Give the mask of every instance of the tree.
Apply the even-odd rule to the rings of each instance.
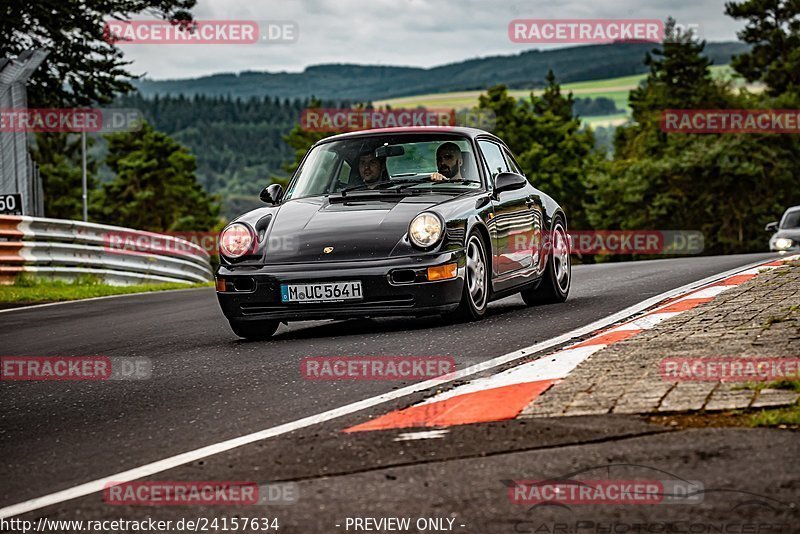
[[[104,24],[106,19],[129,20],[133,15],[146,14],[176,23],[185,23],[192,20],[190,10],[196,5],[196,0],[88,0],[80,1],[42,0],[34,2],[27,0],[5,0],[0,6],[0,39],[4,54],[15,55],[32,48],[47,48],[50,53],[44,64],[34,72],[28,87],[28,100],[31,107],[87,106],[111,101],[115,95],[133,89],[127,79],[138,77],[125,70],[130,63],[123,60],[121,50],[104,39]]]
[[[218,224],[220,208],[215,197],[210,196],[198,183],[195,175],[196,165],[195,157],[185,148],[163,133],[156,131],[146,122],[141,131],[107,135],[109,154],[105,162],[116,175],[113,181],[104,185],[94,204],[98,219],[107,223],[157,232],[172,231],[204,231],[212,229]]]
[[[584,207],[587,197],[586,179],[602,165],[602,157],[594,148],[594,139],[591,130],[582,127],[580,118],[574,116],[572,94],[563,95],[552,71],[546,77],[547,84],[541,96],[531,93],[530,100],[518,101],[508,94],[506,87],[501,85],[489,89],[486,94],[479,97],[479,109],[490,109],[496,116],[495,134],[506,142],[516,155],[520,165],[531,183],[560,202],[564,208],[572,228],[581,229],[586,227],[587,221]]]
[[[691,32],[683,33],[675,29],[675,21],[670,18],[665,23],[665,40],[659,47],[646,54],[644,63],[650,69],[644,84],[630,92],[629,102],[632,112],[632,125],[617,129],[615,145],[617,157],[624,157],[656,153],[666,145],[666,134],[660,131],[661,114],[666,109],[715,109],[727,107],[730,88],[714,79],[709,68],[712,62],[703,55],[706,41],[698,41]]]
[[[294,150],[295,154],[294,160],[284,165],[283,170],[291,176],[296,171],[309,148],[318,141],[336,134],[336,132],[318,132],[304,129],[300,123],[297,123],[287,135],[283,136],[283,140]],[[306,109],[318,109],[322,107],[322,103],[319,99],[312,97]]]
[[[734,92],[729,83],[713,79],[709,69],[710,63],[702,57],[703,43],[696,42],[691,36],[664,41],[661,48],[646,58],[651,71],[642,86],[631,92],[634,124],[618,128],[615,157],[608,167],[608,172],[592,175],[589,181],[592,193],[587,215],[595,228],[643,230],[700,230],[705,237],[705,253],[730,253],[764,250],[763,225],[788,206],[800,202],[800,171],[796,167],[800,145],[795,136],[762,134],[690,134],[661,132],[660,112],[668,108],[722,109],[771,107],[775,100],[761,95]]]
[[[766,84],[768,96],[777,96],[790,92],[796,95],[800,92],[800,3],[796,0],[745,0],[741,2],[726,2],[726,14],[735,19],[747,20],[747,26],[738,33],[739,38],[752,46],[750,52],[733,57],[732,66],[750,82],[760,81]]]
[[[37,133],[35,147],[32,151],[32,156],[39,166],[45,193],[45,213],[47,217],[65,219],[82,219],[82,188],[81,143],[80,135],[60,133]],[[88,157],[87,164],[87,189],[91,194],[96,186],[95,176],[98,162]],[[87,138],[87,146],[91,146],[93,139]]]

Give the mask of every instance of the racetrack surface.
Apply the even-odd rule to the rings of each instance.
[[[90,356],[147,357],[153,361],[153,378],[141,381],[76,382],[0,382],[0,461],[3,473],[0,488],[0,506],[6,506],[199,447],[305,417],[401,387],[405,382],[366,381],[334,382],[303,380],[299,362],[306,356],[376,355],[451,356],[459,363],[486,360],[553,337],[606,316],[655,295],[717,273],[773,257],[769,254],[661,260],[574,267],[571,298],[564,304],[527,308],[517,295],[491,304],[487,318],[477,323],[451,324],[437,318],[305,322],[281,327],[273,340],[261,342],[240,341],[230,332],[211,289],[130,296],[0,313],[0,354],[6,356]]]

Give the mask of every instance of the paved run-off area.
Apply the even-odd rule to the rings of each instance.
[[[680,373],[669,373],[665,363],[682,364],[697,361],[727,361],[740,357],[743,362],[754,359],[785,359],[796,362],[800,355],[800,262],[793,262],[762,273],[748,281],[718,294],[708,302],[702,303],[628,339],[617,342],[595,353],[576,368],[568,378],[554,385],[524,410],[521,417],[542,416],[727,410],[787,405],[797,401],[798,393],[790,390],[752,387],[754,382],[708,380],[692,381]]]

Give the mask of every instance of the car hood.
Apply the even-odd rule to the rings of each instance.
[[[778,238],[789,238],[795,241],[800,241],[800,228],[793,228],[791,229],[780,229],[773,235],[773,239]]]
[[[367,197],[362,199],[355,195],[345,201],[337,200],[331,202],[325,197],[291,200],[282,205],[276,214],[269,230],[264,259],[266,263],[368,260],[388,257],[413,252],[404,240],[409,224],[415,215],[453,197],[440,195],[427,195],[386,198]],[[333,251],[323,252],[331,246]]]

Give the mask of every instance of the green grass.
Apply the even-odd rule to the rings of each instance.
[[[645,74],[562,84],[562,90],[565,94],[571,90],[576,98],[596,98],[605,97],[613,100],[617,108],[624,111],[623,113],[603,116],[584,117],[584,122],[594,126],[599,125],[603,126],[616,123],[629,114],[628,101],[629,92],[640,84],[646,78]],[[458,92],[427,94],[383,100],[373,102],[375,107],[389,105],[395,108],[413,108],[421,106],[428,108],[453,108],[460,109],[478,106],[478,97],[486,91],[462,91]],[[734,72],[729,65],[711,66],[712,75],[719,79],[730,79],[734,78]],[[519,99],[529,98],[531,89],[511,90],[509,94]],[[535,90],[535,94],[541,94],[542,90]],[[736,85],[743,86],[739,81]]]
[[[141,284],[126,286],[114,286],[102,283],[98,278],[87,276],[82,277],[70,282],[23,276],[17,279],[15,285],[0,285],[0,303],[31,304],[74,300],[105,296],[179,289],[184,289],[213,286],[213,283],[196,284],[164,283]]]
[[[751,426],[758,427],[795,426],[800,425],[800,407],[796,405],[785,408],[764,410],[752,416],[749,422]]]
[[[795,405],[783,408],[769,409],[765,409],[751,416],[748,422],[751,426],[758,427],[773,427],[800,426],[800,403]],[[800,381],[784,380],[761,385],[756,389],[785,389],[800,392]]]
[[[606,127],[612,125],[617,125],[623,123],[628,119],[628,115],[625,113],[620,113],[620,114],[600,116],[583,117],[583,123],[593,127],[601,126]]]

